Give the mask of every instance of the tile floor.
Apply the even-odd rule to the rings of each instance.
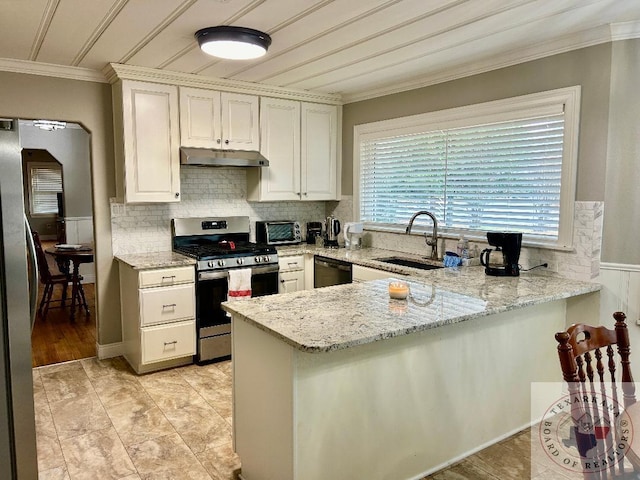
[[[202,366],[190,366],[139,376],[131,370],[124,359],[120,357],[101,361],[91,358],[33,369],[39,473],[40,480],[60,480],[155,479],[234,480],[240,468],[239,458],[233,453],[231,443],[231,361]],[[534,450],[534,462],[532,458],[530,430],[526,430],[479,452],[448,468],[423,479],[438,480],[551,480],[583,479],[582,475],[562,473],[545,461],[546,454]]]
[[[39,480],[173,479],[224,480],[234,479],[240,463],[231,446],[231,365],[229,361],[203,367],[191,366],[140,376],[132,372],[122,357],[102,361],[92,358],[33,369],[38,456]]]

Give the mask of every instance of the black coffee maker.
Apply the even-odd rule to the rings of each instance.
[[[487,238],[489,245],[497,247],[494,249],[487,249],[483,250],[480,257],[481,263],[485,268],[485,274],[493,276],[519,276],[519,264],[518,264],[522,241],[522,233],[504,232],[487,232]],[[499,261],[492,264],[490,262],[490,256],[493,251],[501,254]]]

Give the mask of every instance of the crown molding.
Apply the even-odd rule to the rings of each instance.
[[[511,50],[503,54],[497,55],[479,62],[470,62],[459,67],[438,72],[389,86],[385,86],[354,94],[343,94],[342,99],[345,104],[357,102],[434,85],[499,69],[583,48],[614,41],[640,38],[640,21],[636,22],[628,22],[605,25],[567,35],[551,41],[541,43],[522,49]]]
[[[0,58],[0,71],[61,78],[83,81],[103,83],[108,83],[104,75],[99,71],[80,67],[64,66],[53,64],[23,60]]]
[[[249,94],[334,105],[343,105],[342,97],[338,95],[302,90],[295,90],[264,84],[223,79],[178,72],[114,63],[110,63],[103,69],[103,73],[108,82],[113,84],[121,79],[143,81],[165,84]]]
[[[638,21],[624,22],[620,23],[610,24],[611,34],[611,40],[615,41],[633,39],[640,38],[640,20]]]

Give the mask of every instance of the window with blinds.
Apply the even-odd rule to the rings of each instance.
[[[572,138],[575,130],[574,105],[567,111],[565,100],[545,98],[540,105],[528,102],[519,109],[502,101],[505,112],[492,103],[489,114],[480,105],[478,114],[461,115],[461,109],[455,109],[455,118],[447,118],[446,112],[438,112],[434,122],[420,115],[417,122],[409,122],[405,119],[375,123],[367,133],[366,126],[356,134],[356,150],[359,190],[356,194],[360,220],[370,228],[404,229],[412,215],[421,209],[434,213],[444,233],[463,233],[481,236],[487,231],[520,231],[531,243],[570,245],[573,197],[575,190],[575,164]],[[422,224],[431,228],[430,220],[425,218]]]
[[[57,193],[62,191],[62,171],[60,166],[54,163],[48,164],[29,164],[30,198],[31,215],[50,215],[58,213]]]

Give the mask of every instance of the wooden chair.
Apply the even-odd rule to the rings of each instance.
[[[616,423],[620,417],[620,412],[636,402],[635,389],[629,361],[630,351],[629,335],[625,321],[626,315],[620,311],[612,314],[616,321],[614,330],[601,326],[595,327],[583,324],[575,324],[568,328],[566,332],[560,332],[555,335],[563,377],[568,385],[571,402],[571,414],[574,429],[571,433],[583,462],[583,475],[586,480],[622,478],[627,479],[640,478],[636,472],[640,471],[640,462],[630,451],[625,457],[627,461],[611,462],[607,467],[596,472],[592,471],[595,459],[606,457],[606,453],[617,445],[621,435]],[[596,442],[598,428],[611,432],[602,442]],[[607,403],[588,401],[574,401],[586,398],[593,400],[607,399]],[[619,362],[617,362],[613,346],[616,346]],[[621,366],[618,370],[616,362]]]
[[[32,231],[36,253],[36,258],[38,266],[40,280],[44,287],[44,291],[39,305],[38,312],[44,322],[46,319],[49,308],[64,308],[66,305],[68,285],[70,280],[69,276],[63,273],[57,274],[52,274],[50,270],[44,250],[43,249],[38,232]],[[61,299],[52,299],[53,290],[55,285],[62,285],[62,294]],[[51,303],[59,303],[59,307],[51,307]]]

